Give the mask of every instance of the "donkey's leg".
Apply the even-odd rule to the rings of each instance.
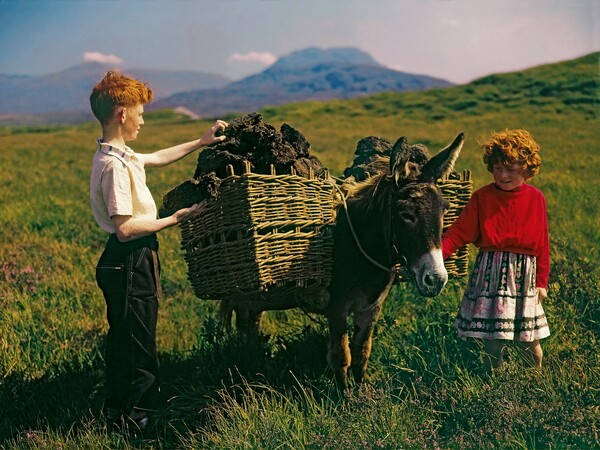
[[[352,339],[351,348],[352,371],[355,379],[358,383],[364,382],[366,370],[371,351],[373,330],[379,316],[384,301],[396,277],[391,276],[387,284],[374,300],[371,296],[371,301],[362,301],[357,304],[357,308],[359,312],[354,312],[354,331]]]
[[[347,317],[345,314],[334,314],[328,313],[329,335],[330,338],[327,358],[328,362],[334,373],[336,382],[338,387],[347,390],[348,386],[347,372],[350,364],[350,356]]]
[[[354,314],[354,332],[352,337],[351,350],[352,371],[356,382],[363,383],[365,379],[366,370],[372,347],[372,338],[373,330],[379,316],[381,309],[381,302],[377,302],[370,310]]]
[[[242,334],[251,337],[255,337],[259,335],[260,331],[260,325],[264,312],[259,310],[255,310],[245,307],[235,307],[237,331]]]

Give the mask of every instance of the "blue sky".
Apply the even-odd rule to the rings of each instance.
[[[38,75],[52,73],[88,61],[104,61],[123,70],[137,68],[192,70],[219,73],[235,79],[263,70],[278,57],[309,46],[327,48],[345,46],[357,47],[369,53],[379,62],[394,69],[444,78],[457,83],[463,83],[487,74],[519,70],[540,64],[574,58],[600,49],[600,1],[596,0],[0,0],[0,74]]]

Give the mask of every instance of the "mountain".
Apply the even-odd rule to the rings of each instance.
[[[323,49],[316,47],[310,47],[305,49],[293,52],[287,55],[281,57],[270,67],[275,67],[283,69],[288,68],[293,68],[317,65],[321,63],[345,63],[359,65],[366,65],[384,67],[373,59],[371,55],[356,48],[350,47]]]
[[[202,116],[214,116],[252,111],[268,105],[276,105],[299,101],[336,99],[346,99],[386,91],[412,91],[448,87],[453,85],[444,80],[423,75],[410,74],[389,69],[376,62],[369,54],[354,48],[321,49],[312,47],[283,56],[271,66],[259,74],[248,77],[219,89],[191,91],[179,93],[153,103],[149,108],[156,109],[184,107]]]
[[[314,122],[325,120],[328,116],[342,118],[338,123],[350,118],[364,120],[371,118],[396,120],[402,127],[420,129],[420,124],[433,123],[452,132],[463,130],[475,137],[471,127],[475,122],[490,129],[525,128],[535,132],[540,127],[550,127],[555,134],[572,134],[575,143],[579,135],[579,130],[570,126],[572,117],[578,115],[600,140],[600,75],[599,69],[600,51],[569,60],[536,66],[520,71],[489,75],[466,84],[448,88],[406,93],[388,92],[350,100],[311,105],[299,104],[269,110],[269,116],[292,123],[301,123],[308,110]],[[564,148],[565,161],[571,164],[570,149]],[[546,134],[547,143],[552,139]],[[479,134],[487,131],[477,130]]]
[[[89,96],[93,87],[110,68],[100,63],[85,63],[60,72],[42,76],[16,76],[0,75],[0,123],[9,116],[55,114],[60,115],[69,112],[79,113],[83,112],[91,117],[89,110]],[[124,72],[150,84],[157,99],[169,96],[177,92],[190,90],[219,88],[231,82],[229,78],[220,75],[200,72],[133,69]]]

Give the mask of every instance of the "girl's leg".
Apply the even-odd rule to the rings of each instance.
[[[498,339],[484,339],[483,341],[485,350],[484,361],[484,367],[486,372],[490,372],[495,369],[497,369],[501,366],[503,353],[505,346],[505,341]]]
[[[531,342],[519,342],[519,344],[523,350],[525,358],[535,367],[541,368],[542,366],[543,353],[541,345],[539,339]]]

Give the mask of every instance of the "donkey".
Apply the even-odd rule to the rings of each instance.
[[[332,280],[329,287],[330,299],[325,311],[329,328],[328,362],[340,387],[348,388],[348,370],[351,366],[355,381],[363,383],[371,350],[373,330],[383,303],[397,275],[391,270],[400,262],[405,264],[421,294],[430,297],[437,295],[446,284],[448,277],[442,258],[441,244],[443,215],[450,206],[435,183],[437,179],[447,176],[452,170],[464,142],[464,134],[460,133],[451,144],[421,166],[410,160],[410,148],[405,137],[401,137],[393,146],[389,160],[389,170],[357,184],[348,191],[347,208],[338,215],[334,231],[334,251]],[[348,331],[348,318],[351,313],[354,317],[354,327],[351,343]]]
[[[430,297],[437,295],[446,284],[448,277],[442,258],[441,244],[443,215],[450,206],[434,182],[450,173],[464,143],[464,134],[460,133],[450,145],[422,164],[412,161],[410,147],[405,136],[398,139],[391,150],[388,167],[367,180],[349,185],[343,210],[339,212],[334,229],[334,240],[332,280],[329,287],[329,301],[324,311],[329,327],[328,361],[339,387],[348,390],[348,368],[352,368],[354,378],[359,384],[364,381],[372,343],[372,334],[384,301],[396,277],[393,267],[403,262],[421,294]],[[238,330],[248,333],[258,331],[263,310],[271,309],[257,303],[253,305],[223,302],[221,311],[230,314],[232,306],[235,311]],[[285,309],[303,305],[290,297],[289,302],[278,309]],[[348,326],[348,317],[354,315],[354,328],[350,342]]]

